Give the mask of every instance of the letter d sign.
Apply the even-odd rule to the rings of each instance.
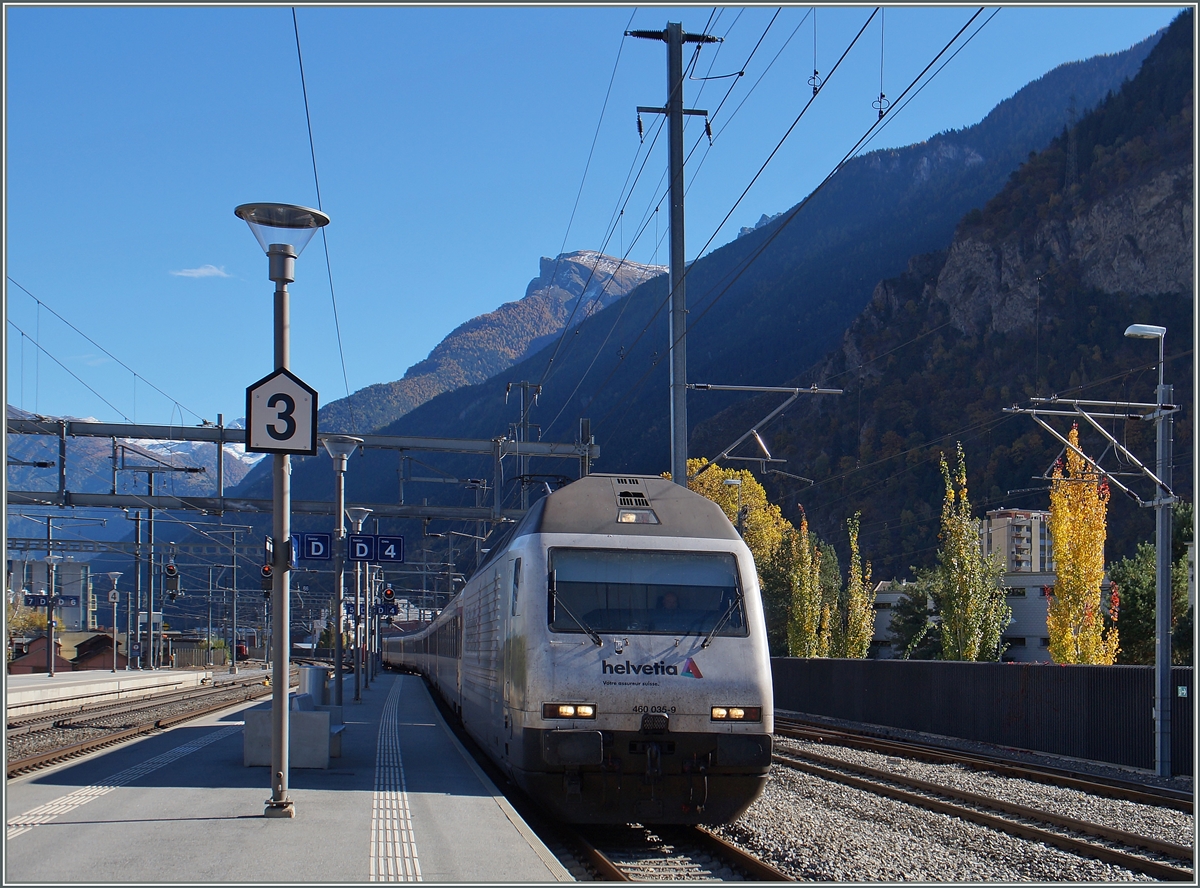
[[[350,534],[348,538],[348,561],[367,562],[376,561],[376,539],[374,535],[364,534]]]

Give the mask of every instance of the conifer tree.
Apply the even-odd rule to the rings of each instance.
[[[1116,620],[1119,603],[1114,590],[1111,594],[1107,616],[1102,609],[1102,585],[1104,577],[1104,556],[1109,488],[1096,466],[1078,452],[1078,429],[1076,425],[1067,436],[1071,444],[1052,470],[1050,498],[1050,527],[1056,576],[1047,616],[1050,655],[1056,663],[1112,665],[1120,648]]]

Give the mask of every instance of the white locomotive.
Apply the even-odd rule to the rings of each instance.
[[[718,505],[659,476],[589,475],[541,499],[497,537],[476,573],[429,627],[418,633],[386,640],[383,651],[385,665],[422,673],[460,716],[465,729],[522,789],[567,822],[718,823],[735,819],[762,791],[771,762],[773,719],[771,673],[760,592],[751,553]]]

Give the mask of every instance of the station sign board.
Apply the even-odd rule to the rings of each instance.
[[[24,597],[24,604],[28,607],[46,607],[49,603],[50,596],[46,595],[40,595],[26,594]],[[55,607],[78,607],[80,603],[80,596],[68,596],[58,595],[53,597],[53,603]]]
[[[300,558],[308,560],[330,560],[332,556],[332,533],[305,533],[293,535],[300,543]]]
[[[245,449],[250,452],[284,454],[315,455],[317,450],[317,425],[318,397],[317,392],[289,371],[282,368],[250,385],[246,391],[247,428]]]
[[[368,534],[350,534],[347,538],[347,561],[383,563],[404,563],[404,538],[400,536],[391,536]]]

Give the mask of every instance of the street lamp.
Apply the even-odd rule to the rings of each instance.
[[[1125,337],[1137,339],[1156,339],[1159,345],[1158,382],[1155,411],[1146,418],[1153,417],[1156,425],[1157,449],[1156,473],[1158,482],[1153,503],[1156,513],[1155,731],[1156,769],[1159,776],[1170,777],[1172,773],[1171,758],[1171,696],[1172,686],[1171,627],[1172,607],[1171,584],[1171,563],[1172,505],[1177,499],[1172,493],[1173,424],[1172,387],[1164,384],[1164,350],[1166,327],[1133,323],[1125,330]]]
[[[49,580],[49,593],[47,597],[47,637],[48,641],[47,656],[47,673],[50,678],[54,678],[54,605],[56,581],[56,566],[62,559],[61,555],[48,554],[44,559],[48,566]]]
[[[269,817],[295,817],[294,804],[288,796],[289,748],[288,698],[290,659],[288,647],[290,558],[287,549],[290,539],[290,454],[276,452],[273,456],[273,534],[276,541],[272,596],[274,660],[272,678],[272,736],[271,797],[266,804],[265,815]],[[234,214],[246,222],[269,259],[269,279],[274,282],[274,361],[276,370],[288,370],[290,363],[290,310],[287,284],[295,280],[295,261],[317,230],[330,222],[329,217],[320,211],[288,204],[252,203],[236,206]]]
[[[337,508],[338,522],[335,549],[335,589],[334,694],[332,703],[339,706],[343,705],[343,684],[344,578],[345,556],[345,474],[349,458],[363,442],[361,438],[345,435],[331,435],[323,438],[323,444],[333,460],[336,474]]]
[[[742,479],[731,478],[733,479],[725,479],[723,483],[727,486],[736,486],[737,490],[737,500],[738,504],[737,511],[737,530],[740,536],[744,536],[743,527],[742,488]]]
[[[122,576],[122,572],[114,572],[106,573],[112,584],[112,589],[109,597],[113,607],[113,665],[112,672],[117,673],[117,613],[119,598],[117,587],[118,580]]]
[[[355,561],[355,631],[354,648],[355,702],[361,702],[361,689],[360,674],[364,663],[361,648],[362,634],[361,599],[362,595],[361,582],[361,562]],[[373,510],[365,507],[352,507],[345,510],[346,515],[350,518],[354,525],[354,530],[356,534],[361,532],[363,523]]]

